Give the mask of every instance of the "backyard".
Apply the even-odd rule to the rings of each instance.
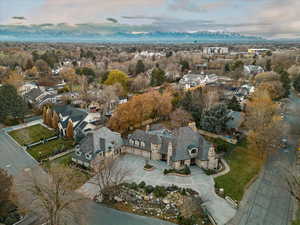
[[[27,150],[28,153],[34,158],[38,161],[40,161],[56,154],[60,152],[62,152],[72,148],[73,146],[73,142],[75,141],[68,139],[60,139],[62,138],[54,140],[44,143],[46,144],[41,144],[28,149]]]
[[[28,127],[24,128],[23,128],[9,132],[8,134],[14,139],[21,145],[27,145],[42,140],[40,139],[49,138],[55,136],[55,131],[49,129],[39,124]]]
[[[262,165],[261,162],[254,158],[252,154],[249,154],[249,150],[246,148],[246,144],[247,143],[243,142],[237,145],[235,149],[229,154],[225,156],[225,158],[230,167],[230,172],[223,176],[215,178],[215,183],[217,188],[223,188],[226,196],[230,196],[232,199],[240,201],[242,199],[244,192],[246,188],[253,179],[259,172]]]

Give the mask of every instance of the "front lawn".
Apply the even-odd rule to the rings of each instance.
[[[73,148],[73,142],[75,141],[71,140],[57,139],[55,140],[53,140],[44,144],[41,144],[28,149],[27,152],[32,156],[38,161],[40,161],[54,155],[56,150],[59,150],[64,151]]]
[[[49,168],[49,166],[54,165],[59,165],[67,168],[71,168],[74,176],[76,178],[74,183],[72,189],[75,190],[79,188],[88,181],[91,177],[91,176],[88,171],[85,170],[79,167],[72,162],[71,158],[73,153],[70,153],[70,154],[63,156],[52,161],[48,161],[42,164],[45,168]]]
[[[226,196],[230,196],[232,199],[240,201],[242,199],[245,189],[251,180],[259,173],[262,163],[256,159],[250,154],[248,149],[244,147],[238,146],[225,158],[230,167],[230,172],[223,176],[215,178],[216,188],[223,188]]]
[[[23,128],[9,132],[8,134],[13,138],[21,145],[27,145],[38,141],[45,138],[45,139],[48,138],[55,136],[55,131],[50,130],[40,124],[39,124],[28,127],[24,128]]]

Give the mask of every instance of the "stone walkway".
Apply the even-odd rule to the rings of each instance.
[[[119,162],[122,167],[130,170],[130,174],[127,180],[129,182],[134,182],[138,183],[143,181],[150,185],[156,185],[169,186],[173,184],[181,187],[193,189],[198,192],[205,203],[204,204],[207,209],[216,221],[218,225],[223,225],[227,223],[235,214],[236,210],[231,207],[224,199],[220,197],[215,194],[214,185],[214,181],[212,177],[205,174],[200,168],[196,167],[191,167],[192,176],[188,177],[168,176],[163,175],[163,169],[169,168],[165,162],[157,161],[150,161],[149,163],[155,166],[156,170],[149,172],[144,170],[143,167],[145,163],[145,159],[141,157],[130,155],[126,155],[121,158]],[[77,191],[88,197],[93,198],[98,191],[96,186],[92,182],[88,182]]]

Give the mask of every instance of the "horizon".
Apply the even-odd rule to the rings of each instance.
[[[14,29],[18,29],[16,25],[25,25],[34,31],[37,25],[47,24],[49,27],[53,26],[67,32],[80,26],[79,33],[83,27],[87,27],[99,34],[115,33],[122,32],[126,33],[161,32],[178,32],[189,33],[205,31],[233,32],[248,36],[262,37],[269,40],[285,38],[292,39],[298,39],[300,36],[300,20],[296,17],[297,13],[300,9],[300,2],[293,0],[288,0],[284,6],[279,0],[244,1],[240,0],[169,0],[154,0],[150,2],[145,0],[114,0],[110,1],[88,0],[84,1],[78,0],[28,0],[24,1],[16,0],[5,0],[0,2],[0,25]],[[64,26],[59,27],[62,23]]]

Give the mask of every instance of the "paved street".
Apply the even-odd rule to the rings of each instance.
[[[18,145],[6,134],[2,131],[0,131],[0,168],[6,169],[10,174],[15,176],[21,173],[24,169],[29,168],[33,168],[35,167],[39,164],[33,159]]]
[[[197,191],[205,202],[205,206],[218,223],[219,225],[224,224],[230,220],[234,215],[236,211],[222,198],[216,195],[214,189],[214,181],[212,177],[206,175],[198,166],[191,167],[192,176],[188,177],[166,176],[163,174],[163,170],[168,167],[165,162],[157,161],[153,161],[149,162],[157,168],[153,171],[149,172],[144,170],[143,168],[145,161],[145,159],[141,157],[130,155],[126,155],[119,161],[121,168],[129,169],[130,173],[128,180],[130,182],[134,182],[138,183],[142,181],[146,182],[146,184],[154,185],[158,185],[169,186],[173,184],[178,186],[187,188],[191,188]],[[86,183],[79,191],[87,196],[92,197],[98,192],[98,188],[94,184]]]
[[[294,149],[295,150],[299,137],[300,119],[299,115],[300,109],[300,100],[296,95],[292,94],[288,101],[284,118],[290,129],[286,132],[286,136],[288,139],[288,149],[282,149],[272,157],[268,161],[264,169],[257,180],[249,189],[241,202],[241,206],[233,220],[227,224],[234,225],[289,225],[292,218],[293,210],[293,198],[289,192],[284,178],[282,175],[282,168],[292,164],[295,157]]]
[[[108,208],[100,204],[97,204],[92,201],[88,201],[85,206],[88,221],[88,225],[97,225],[101,224],[108,225],[166,225],[172,225],[172,223],[152,218],[144,217]],[[16,177],[28,168],[41,169],[38,165],[38,163],[33,159],[18,145],[6,134],[0,129],[0,168],[6,169],[10,174]]]

